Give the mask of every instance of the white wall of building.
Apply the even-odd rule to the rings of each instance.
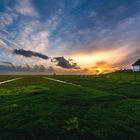
[[[140,65],[138,66],[133,66],[133,71],[140,71]]]

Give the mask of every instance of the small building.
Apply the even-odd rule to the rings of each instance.
[[[133,69],[133,71],[137,72],[140,71],[140,59],[138,60],[133,64],[132,63]]]

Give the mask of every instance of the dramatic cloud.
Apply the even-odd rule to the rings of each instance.
[[[73,69],[71,68],[76,69],[80,68],[76,65],[78,64],[73,62],[71,63],[70,64],[71,59],[70,61],[65,59],[64,57],[55,57],[55,59],[54,57],[52,61],[55,62],[57,62],[57,66],[59,66],[63,68],[69,69]]]
[[[118,70],[118,67],[112,66],[112,65],[107,62],[109,61],[98,61],[100,62],[96,62],[92,68],[91,66],[91,71],[95,73],[105,73],[110,72],[114,70]]]
[[[38,57],[42,59],[46,59],[45,60],[49,59],[49,57],[43,54],[37,52],[29,51],[31,50],[18,49],[20,50],[16,49],[12,52],[14,52],[14,54],[21,55],[25,57],[34,57],[32,56],[37,57]]]
[[[119,0],[115,2],[110,0],[98,0],[92,1],[80,0],[72,1],[62,0],[58,2],[58,0],[37,0],[2,0],[0,3],[0,60],[10,61],[16,65],[24,65],[27,63],[39,66],[37,65],[51,66],[58,71],[69,72],[75,71],[79,72],[87,68],[88,72],[94,70],[91,67],[106,69],[107,68],[111,69],[116,68],[130,68],[132,63],[139,59],[140,49],[140,34],[139,30],[140,26],[140,4],[139,0]],[[50,61],[44,61],[50,58],[48,57],[54,58],[55,63],[51,63]],[[28,57],[36,57],[42,59],[25,59]],[[70,59],[65,58],[73,58],[76,62]],[[49,57],[45,55],[43,54],[49,54]],[[64,56],[66,57],[55,57],[57,56]],[[77,69],[79,65],[81,69]],[[82,9],[84,4],[84,10]]]

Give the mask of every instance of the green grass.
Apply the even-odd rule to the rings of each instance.
[[[101,75],[97,77],[98,76],[69,76],[61,75],[51,76],[51,77],[62,80],[70,82],[81,85],[85,87],[87,87],[98,90],[103,91],[105,91],[114,94],[118,94],[123,95],[129,98],[140,98],[140,73],[127,73],[123,72],[125,73],[114,73],[107,75]]]
[[[12,75],[0,75],[0,82],[12,79],[16,78],[18,76]]]
[[[125,83],[125,80],[120,79],[108,78],[101,77],[96,79],[94,76],[85,77],[81,76],[52,76],[55,78],[64,80],[83,85],[83,87],[79,87],[60,83],[44,79],[40,76],[23,76],[22,75],[23,79],[0,85],[0,140],[47,140],[45,139],[54,140],[99,140],[140,140],[140,105],[139,84],[139,80],[131,81],[132,79],[128,82],[137,82],[132,84]]]

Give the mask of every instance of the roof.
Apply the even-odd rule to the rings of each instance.
[[[131,65],[134,66],[139,66],[140,64],[140,59],[138,60],[133,64]]]

